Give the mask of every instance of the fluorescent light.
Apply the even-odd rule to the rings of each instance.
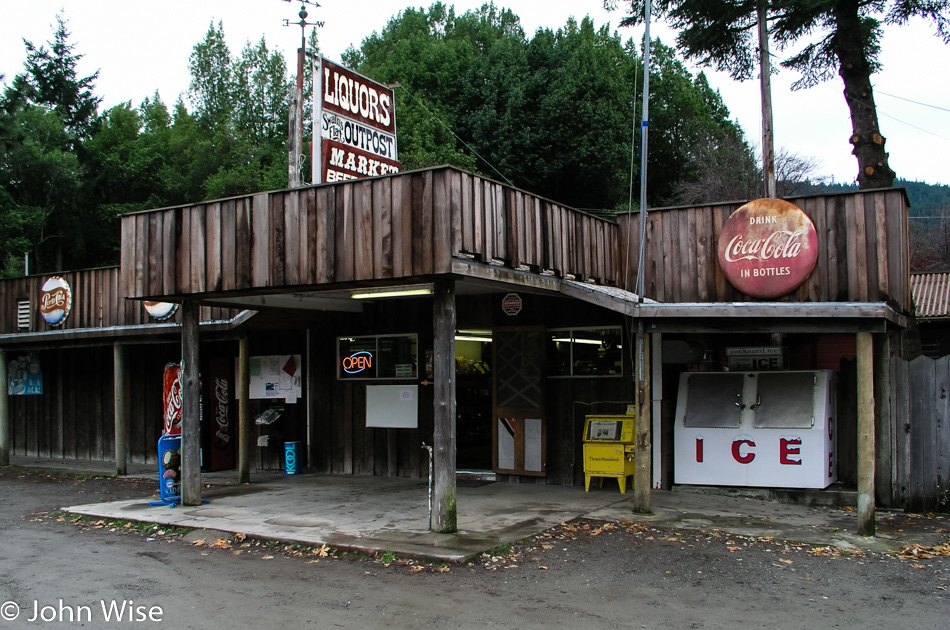
[[[433,291],[433,285],[412,285],[408,286],[400,286],[362,289],[351,294],[351,299],[365,299],[388,298],[432,295]]]
[[[595,345],[599,346],[603,343],[601,340],[578,338],[553,338],[552,341],[557,342],[563,342],[568,343],[572,342],[582,344]]]
[[[456,341],[471,341],[476,342],[491,343],[492,339],[489,337],[483,337],[464,335],[457,335],[454,337]]]

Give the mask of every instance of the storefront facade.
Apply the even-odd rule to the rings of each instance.
[[[772,371],[826,373],[834,412],[835,480],[854,485],[859,475],[858,408],[869,399],[858,395],[861,334],[873,340],[874,412],[877,428],[877,503],[900,504],[899,435],[890,404],[910,299],[908,279],[907,200],[901,189],[792,200],[815,225],[814,266],[795,289],[780,297],[750,297],[732,284],[717,258],[719,236],[741,203],[652,211],[647,215],[643,301],[636,297],[639,214],[600,219],[456,169],[447,167],[132,214],[122,218],[122,261],[118,268],[61,274],[73,287],[74,313],[51,326],[32,310],[24,327],[21,303],[36,301],[46,276],[2,281],[0,340],[7,366],[18,356],[39,358],[46,384],[42,396],[8,395],[8,453],[44,456],[151,461],[162,424],[161,369],[186,357],[183,382],[186,425],[189,399],[201,390],[208,419],[208,401],[226,400],[227,445],[240,472],[283,466],[285,442],[299,442],[309,469],[326,473],[423,477],[429,473],[426,445],[432,447],[438,485],[451,491],[456,470],[490,470],[512,483],[584,484],[582,431],[587,414],[624,414],[636,404],[637,331],[642,329],[650,347],[648,403],[651,487],[665,489],[676,483],[685,456],[677,452],[677,410],[683,373],[764,373],[763,390]],[[754,455],[802,467],[814,454],[786,438],[782,453]],[[162,322],[145,312],[143,301],[183,305]],[[702,461],[734,457],[730,448],[720,454],[709,439]],[[221,421],[200,428],[207,453]],[[232,378],[205,378],[223,365],[235,365]],[[762,451],[742,443],[739,460]]]

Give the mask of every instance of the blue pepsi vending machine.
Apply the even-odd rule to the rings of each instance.
[[[165,504],[171,506],[181,503],[181,435],[163,435],[158,441],[160,501],[149,503],[155,505]]]

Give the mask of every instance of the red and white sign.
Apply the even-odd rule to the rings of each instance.
[[[314,90],[314,128],[320,130],[321,142],[314,145],[317,155],[313,156],[313,182],[320,183],[384,175],[398,171],[394,100],[392,89],[362,76],[321,57],[315,72],[317,83]]]
[[[51,326],[61,325],[69,314],[71,309],[72,301],[71,289],[67,281],[61,277],[55,276],[48,279],[42,287],[39,300],[39,310],[44,320]]]
[[[817,262],[818,250],[817,233],[812,222],[804,212],[796,206],[783,200],[767,198],[749,202],[732,214],[723,226],[718,245],[718,258],[721,269],[731,284],[744,294],[758,298],[774,298],[788,294],[803,284],[811,274]]]
[[[517,294],[513,293],[509,293],[504,296],[502,300],[502,310],[509,316],[514,316],[519,314],[523,307],[523,302],[521,297]]]
[[[165,366],[163,377],[163,435],[180,435],[182,418],[182,393],[181,368],[179,364],[169,364]]]
[[[324,140],[322,156],[324,163],[325,183],[339,181],[386,175],[399,172],[401,166],[398,162],[330,140]]]

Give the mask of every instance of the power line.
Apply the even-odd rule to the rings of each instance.
[[[437,116],[433,113],[407,89],[402,84],[397,84],[393,87],[399,87],[431,117],[450,133],[476,156],[484,162],[502,178],[510,187],[516,187],[509,179],[490,162],[485,158],[480,155],[477,151],[467,143],[453,130]]]
[[[935,109],[942,111],[950,112],[950,108],[946,108],[921,102],[887,93],[877,89],[875,89],[875,94],[880,94],[915,104]]]

